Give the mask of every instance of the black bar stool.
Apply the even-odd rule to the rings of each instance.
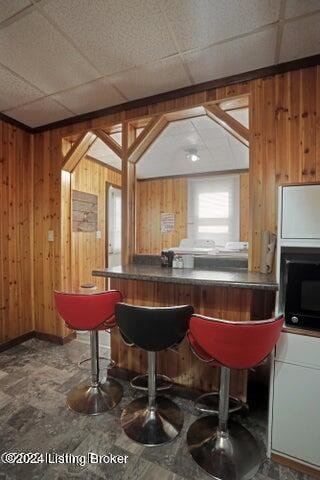
[[[162,444],[172,441],[181,431],[183,424],[183,414],[179,407],[172,401],[164,396],[156,396],[156,352],[164,350],[183,340],[188,329],[189,320],[194,311],[192,306],[158,307],[149,307],[137,306],[120,303],[116,305],[116,321],[123,336],[131,343],[148,352],[148,395],[132,401],[123,411],[121,417],[122,428],[129,438],[146,446],[153,446]]]

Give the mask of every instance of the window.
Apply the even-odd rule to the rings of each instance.
[[[196,179],[194,178],[189,180],[188,208],[188,237],[198,239],[210,239],[215,241],[217,245],[223,246],[227,241],[239,241],[239,175],[226,175]]]

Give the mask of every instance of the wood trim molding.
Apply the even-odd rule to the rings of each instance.
[[[247,173],[249,172],[249,169],[239,169],[235,170],[227,170],[212,172],[213,171],[206,172],[186,174],[175,175],[171,175],[160,177],[155,177],[143,178],[141,179],[137,178],[137,182],[157,181],[161,180],[176,179],[183,178],[212,177],[224,175],[233,175]],[[319,331],[319,335],[320,337],[320,333]]]
[[[142,132],[133,142],[128,149],[128,160],[132,163],[137,163],[141,157],[166,127],[168,125],[168,121],[165,115],[152,118]]]
[[[12,339],[1,344],[0,345],[0,352],[2,352],[9,349],[14,347],[30,339],[35,337],[35,335],[36,335],[34,331],[32,331],[18,337],[14,339]]]
[[[96,129],[98,130],[94,130],[94,132],[98,138],[114,152],[118,157],[122,158],[122,148],[108,133],[101,129]]]
[[[320,64],[320,54],[262,68],[239,74],[221,78],[186,87],[144,98],[83,114],[30,129],[30,127],[22,124],[26,131],[34,134],[83,122],[97,118],[154,104],[175,99],[213,89],[218,88],[225,87],[258,79],[285,73],[291,71],[307,68]],[[15,120],[10,119],[11,123]]]
[[[67,171],[72,172],[79,162],[86,154],[97,138],[95,134],[89,131],[79,136],[78,138],[67,153],[64,158],[62,169]]]
[[[60,345],[64,345],[64,344],[68,343],[76,338],[76,332],[74,331],[69,334],[68,336],[62,337],[50,334],[40,333],[42,332],[31,331],[16,338],[0,344],[0,353],[21,344],[29,340],[30,339],[35,338],[53,343]]]
[[[289,458],[284,456],[280,454],[272,453],[271,455],[271,459],[275,462],[293,469],[303,473],[309,475],[314,478],[320,480],[320,469],[299,462],[298,460]]]
[[[234,118],[225,111],[220,108],[216,103],[211,105],[206,105],[205,110],[208,116],[214,121],[228,132],[248,147],[249,145],[249,129],[247,128]]]

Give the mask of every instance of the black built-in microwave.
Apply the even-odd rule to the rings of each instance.
[[[287,260],[285,267],[285,320],[287,325],[299,328],[315,330],[320,330],[320,262],[318,259],[315,261],[307,261]]]

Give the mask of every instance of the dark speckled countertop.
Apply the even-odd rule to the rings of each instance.
[[[273,276],[254,272],[250,272],[242,270],[215,270],[193,269],[180,269],[164,268],[159,266],[151,265],[130,264],[130,265],[93,270],[93,276],[116,278],[157,282],[210,286],[270,290],[278,290],[278,285]]]

